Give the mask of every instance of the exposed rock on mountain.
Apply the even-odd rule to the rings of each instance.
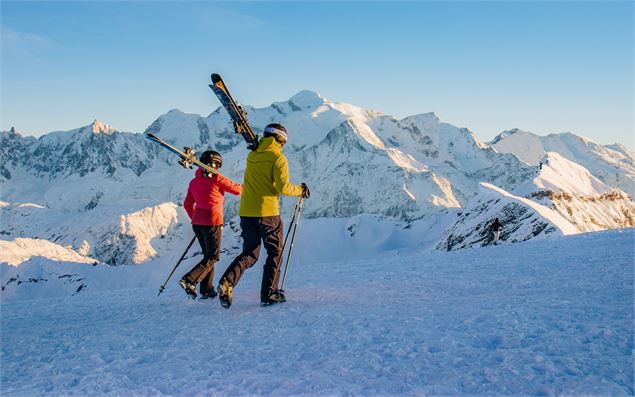
[[[480,192],[464,207],[457,212],[457,221],[446,230],[445,234],[437,246],[437,249],[449,251],[464,248],[519,242],[535,238],[544,238],[550,235],[560,236],[578,233],[576,228],[559,214],[551,209],[527,199],[515,196],[491,184],[482,183]],[[500,240],[496,241],[495,236],[491,229],[491,225],[496,218],[505,226],[500,235]]]

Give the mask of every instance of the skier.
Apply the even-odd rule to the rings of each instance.
[[[500,222],[498,218],[497,217],[493,223],[492,223],[491,227],[491,231],[494,236],[495,234],[495,242],[500,240],[500,233],[501,231],[504,227]]]
[[[186,274],[179,282],[181,286],[190,297],[196,298],[196,285],[200,283],[200,288],[201,299],[214,298],[217,294],[214,288],[213,276],[215,263],[219,258],[222,234],[224,193],[227,192],[236,195],[241,195],[242,186],[219,174],[210,174],[199,168],[195,173],[195,178],[191,180],[183,206],[191,220],[192,227],[203,252],[204,258]],[[200,157],[201,162],[210,166],[215,169],[219,169],[222,164],[222,156],[217,151],[207,150]]]
[[[245,270],[253,266],[258,259],[262,240],[268,256],[264,265],[260,294],[262,306],[285,301],[285,295],[278,289],[279,273],[283,247],[283,228],[279,210],[279,195],[309,197],[310,193],[306,184],[294,185],[289,182],[288,163],[282,149],[288,138],[286,128],[279,124],[269,124],[264,130],[263,138],[259,143],[257,149],[248,155],[243,184],[244,190],[241,196],[239,213],[241,221],[243,244],[242,253],[230,264],[219,282],[218,289],[219,299],[224,308],[229,308],[232,301],[233,288],[237,285]]]

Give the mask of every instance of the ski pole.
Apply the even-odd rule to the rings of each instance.
[[[291,232],[297,215],[298,209],[298,205],[299,205],[302,198],[300,197],[299,196],[298,202],[294,207],[294,209],[292,217],[289,223],[289,226],[287,232],[283,241],[283,243],[281,251],[281,256],[280,261],[284,260],[284,251],[287,245],[288,238]]]
[[[297,218],[295,218],[295,223],[293,227],[293,231],[290,244],[284,271],[280,291],[283,291],[284,283],[286,279],[287,272],[289,265],[292,252],[297,229],[302,209],[303,199],[301,196],[298,200],[297,208],[298,208],[297,214]]]
[[[300,204],[301,197],[300,197],[294,208],[293,214],[284,240],[283,243],[281,252],[284,253],[285,248],[294,223],[295,221],[298,210],[298,204]]]
[[[169,275],[165,282],[160,288],[160,290],[157,296],[158,296],[164,291],[167,284],[169,280],[177,268],[183,260],[196,239],[196,236],[194,236],[189,244],[181,257]]]

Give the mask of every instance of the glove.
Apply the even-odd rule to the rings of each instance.
[[[307,200],[310,196],[310,191],[308,187],[305,183],[301,183],[302,192],[301,197],[303,198],[307,198]]]

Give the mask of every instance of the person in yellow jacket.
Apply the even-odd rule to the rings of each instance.
[[[280,194],[307,198],[311,195],[306,184],[296,185],[289,182],[288,161],[281,151],[288,138],[286,128],[279,124],[269,124],[264,130],[263,138],[256,149],[248,155],[240,202],[239,213],[241,224],[243,243],[242,253],[234,259],[223,275],[218,286],[219,299],[223,307],[230,308],[232,301],[233,288],[237,285],[245,270],[253,266],[258,259],[262,242],[267,252],[267,259],[264,265],[261,289],[261,305],[266,306],[271,304],[285,301],[284,295],[278,288],[283,239],[283,226],[280,218],[279,201]]]

